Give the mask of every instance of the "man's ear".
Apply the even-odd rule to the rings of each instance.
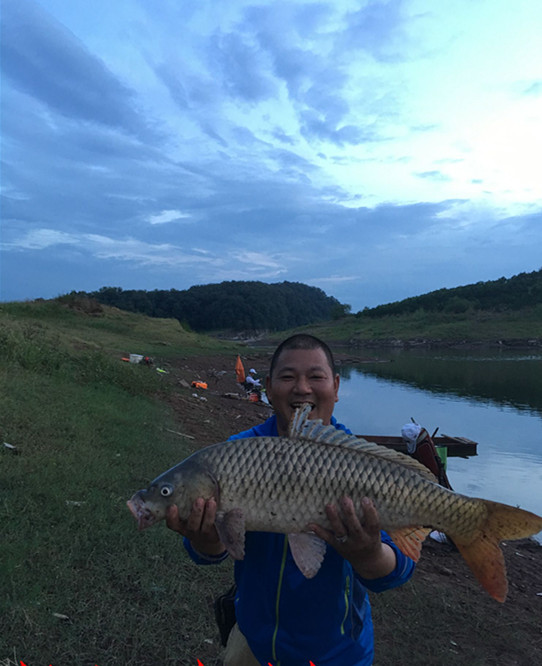
[[[269,375],[267,375],[265,385],[266,383],[266,395],[269,403],[272,405],[272,392],[271,379]]]
[[[338,373],[335,376],[334,381],[335,401],[336,402],[340,401],[339,400],[338,393],[340,382],[340,377]]]

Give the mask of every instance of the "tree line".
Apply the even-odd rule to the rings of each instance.
[[[501,278],[493,281],[479,282],[464,286],[449,289],[444,288],[421,295],[363,310],[357,313],[356,316],[380,317],[384,316],[408,314],[421,310],[432,312],[462,313],[471,310],[487,310],[499,312],[510,310],[517,310],[542,304],[542,269],[528,273],[521,273],[510,278]]]
[[[174,318],[190,329],[200,332],[229,329],[254,331],[261,330],[278,331],[336,318],[348,312],[350,308],[318,288],[295,282],[286,282],[271,284],[255,281],[226,281],[218,284],[197,285],[185,290],[124,290],[119,287],[105,287],[93,292],[78,292],[74,295],[91,297],[103,304],[153,317]]]

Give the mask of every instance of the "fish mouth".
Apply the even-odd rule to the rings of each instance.
[[[151,526],[157,522],[157,518],[148,507],[145,502],[137,492],[130,500],[126,503],[130,511],[138,523],[138,529],[141,530]]]
[[[312,413],[316,407],[316,405],[312,402],[307,401],[303,401],[301,402],[295,402],[290,404],[291,408],[295,411],[296,410],[300,410],[306,406],[310,406],[311,410]]]

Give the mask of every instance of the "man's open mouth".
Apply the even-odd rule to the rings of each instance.
[[[311,411],[313,411],[316,407],[314,403],[310,402],[294,402],[296,403],[291,403],[291,406],[294,410],[303,408],[305,405],[309,405],[311,407]]]

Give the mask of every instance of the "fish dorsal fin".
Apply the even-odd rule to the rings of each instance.
[[[352,435],[336,428],[332,425],[324,425],[321,419],[308,419],[312,407],[308,404],[296,410],[291,420],[289,428],[289,437],[294,438],[310,440],[321,444],[337,446],[357,450],[367,455],[371,455],[403,466],[418,473],[426,479],[437,483],[436,477],[427,467],[410,456]]]

